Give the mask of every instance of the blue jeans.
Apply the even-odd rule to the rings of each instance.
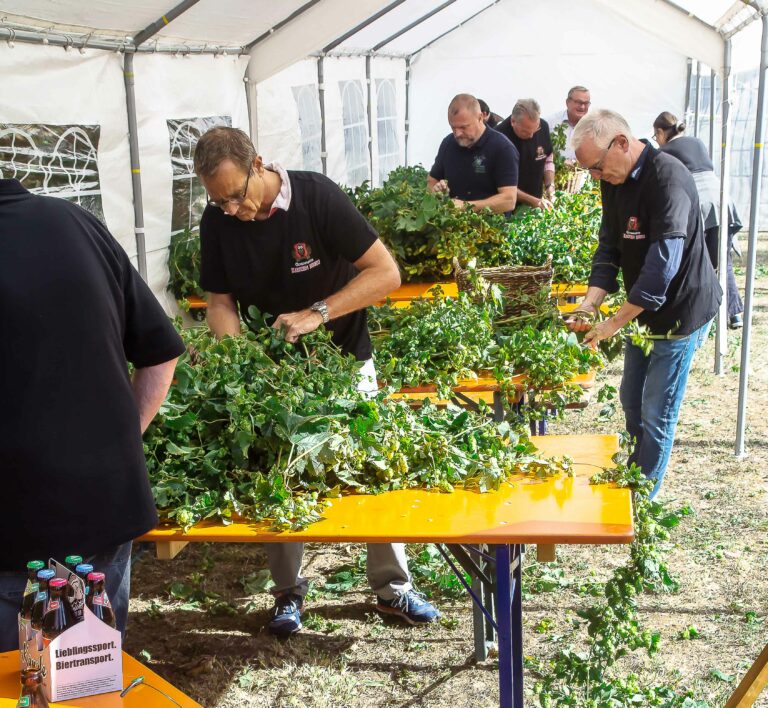
[[[85,558],[84,561],[93,565],[95,570],[106,573],[106,590],[115,614],[117,629],[124,634],[127,621],[130,587],[130,563],[132,542],[128,542],[109,551]],[[27,580],[27,572],[0,572],[0,652],[18,649],[18,629],[17,618]]]
[[[624,369],[620,389],[620,398],[626,421],[626,428],[635,444],[629,459],[641,468],[645,476],[654,481],[651,498],[655,497],[662,484],[671,453],[680,408],[684,395],[690,368],[694,354],[706,340],[711,322],[691,334],[680,339],[654,340],[652,352],[647,356],[627,339],[624,357]]]

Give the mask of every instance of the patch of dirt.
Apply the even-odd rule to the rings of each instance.
[[[289,641],[276,641],[265,630],[272,598],[266,593],[247,595],[240,580],[267,566],[260,546],[244,544],[189,545],[173,562],[155,560],[150,549],[136,548],[129,627],[125,649],[135,656],[147,651],[150,667],[207,708],[254,706],[391,706],[478,707],[498,705],[497,669],[492,660],[483,665],[473,662],[471,602],[435,599],[447,620],[430,628],[410,628],[382,620],[372,609],[373,597],[361,587],[340,596],[315,592],[306,609],[314,615],[311,627]],[[642,623],[661,634],[661,650],[652,658],[638,653],[623,660],[619,671],[638,673],[642,685],[667,684],[721,707],[768,640],[768,514],[768,369],[765,365],[768,342],[768,278],[764,240],[757,255],[761,268],[757,283],[748,405],[747,457],[734,457],[741,333],[730,332],[725,377],[713,375],[714,338],[697,355],[679,421],[672,458],[661,495],[674,509],[688,504],[692,511],[670,535],[669,564],[681,587],[676,594],[646,595],[638,599]],[[558,547],[558,561],[543,572],[560,573],[566,587],[537,595],[526,589],[524,608],[526,655],[545,657],[569,638],[573,611],[591,602],[576,587],[591,579],[603,578],[626,558],[626,547]],[[310,544],[306,551],[306,573],[319,589],[328,575],[352,560],[356,547]],[[550,428],[552,433],[615,432],[624,427],[620,412],[608,423],[598,420],[599,406],[594,403],[583,412],[572,412]],[[168,585],[200,572],[206,591],[219,594],[220,602],[209,600],[207,612],[193,602],[170,598]],[[614,363],[602,378],[618,386],[621,364]],[[536,704],[530,690],[535,678],[526,673],[527,703]],[[694,626],[699,638],[681,640],[680,633]],[[768,708],[766,693],[754,705]]]

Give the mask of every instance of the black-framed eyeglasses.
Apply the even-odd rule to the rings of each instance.
[[[579,100],[572,98],[567,99],[577,105],[576,106],[584,108],[588,108],[591,104],[591,100]]]
[[[249,169],[246,181],[244,187],[240,196],[221,200],[211,200],[207,194],[207,203],[210,205],[221,208],[223,211],[230,204],[234,205],[238,207],[242,204],[246,197],[251,173],[253,169]]]
[[[617,135],[612,139],[608,145],[604,150],[601,159],[591,167],[587,168],[589,172],[595,172],[602,173],[604,166],[604,161],[608,153],[619,136]]]

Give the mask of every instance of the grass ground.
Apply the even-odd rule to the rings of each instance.
[[[473,707],[498,705],[497,670],[493,660],[481,665],[473,661],[471,603],[449,588],[434,595],[445,617],[435,627],[413,629],[384,621],[372,611],[372,597],[366,590],[359,547],[311,545],[306,550],[306,574],[314,581],[303,632],[286,643],[273,639],[265,630],[271,598],[264,590],[265,556],[258,545],[191,545],[173,561],[157,561],[149,552],[136,556],[126,649],[208,708],[255,706],[398,706]],[[681,413],[673,455],[661,496],[674,508],[688,507],[690,512],[672,532],[668,550],[670,567],[681,585],[678,593],[640,597],[641,622],[661,633],[661,650],[653,657],[634,655],[622,661],[619,671],[639,673],[643,684],[665,684],[689,691],[711,706],[722,706],[768,639],[768,458],[768,372],[765,355],[768,344],[768,260],[762,248],[755,300],[747,436],[748,457],[737,459],[734,454],[741,335],[730,331],[726,376],[713,375],[714,339],[698,353]],[[526,656],[543,657],[570,640],[573,611],[590,602],[588,581],[603,578],[626,557],[626,548],[560,547],[556,564],[539,565],[527,558],[524,604]],[[569,414],[551,432],[615,432],[622,428],[620,413],[608,421],[598,420],[599,405]],[[444,570],[421,548],[412,548],[423,586],[431,591]],[[605,371],[605,380],[617,386],[621,371],[618,362]],[[754,705],[768,708],[768,694]],[[536,703],[529,689],[526,702]],[[529,671],[527,686],[535,679]]]

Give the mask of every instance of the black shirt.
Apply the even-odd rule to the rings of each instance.
[[[471,201],[486,199],[497,194],[500,187],[517,186],[519,157],[517,150],[507,139],[494,130],[487,127],[476,143],[467,149],[458,144],[452,134],[445,137],[440,146],[433,166],[430,171],[430,176],[437,180],[447,179],[450,197]]]
[[[0,519],[0,571],[22,570],[29,559],[100,553],[139,536],[157,525],[157,517],[146,469],[138,413],[125,360],[141,368],[172,360],[183,352],[183,343],[152,293],[136,272],[123,249],[93,215],[61,199],[32,195],[15,180],[0,180],[0,477],[5,504]]]
[[[704,144],[700,139],[690,136],[682,136],[669,141],[664,145],[659,148],[662,152],[672,155],[682,162],[688,169],[691,173],[700,172],[714,171],[714,166],[711,160]]]
[[[621,268],[627,293],[631,291],[642,269],[651,243],[661,239],[681,238],[685,241],[680,266],[668,287],[664,304],[656,311],[645,310],[637,317],[640,323],[649,327],[653,334],[690,334],[711,320],[718,308],[722,293],[706,249],[696,186],[690,173],[679,161],[647,145],[642,156],[642,171],[618,186],[601,181],[603,213],[598,246],[594,256],[589,284],[615,293],[618,288],[616,277]]]
[[[228,216],[219,207],[207,206],[200,222],[201,250],[201,267],[200,284],[204,290],[215,293],[231,293],[237,302],[241,314],[246,320],[251,304],[270,317],[270,322],[281,314],[303,310],[340,290],[359,273],[353,263],[366,253],[379,237],[338,186],[325,176],[313,172],[288,171],[292,194],[288,210],[277,209],[267,220],[247,222]],[[326,327],[333,332],[333,341],[346,353],[351,353],[360,361],[371,358],[371,344],[366,321],[366,313],[363,309],[330,321]]]
[[[519,155],[519,176],[518,187],[521,191],[537,198],[541,198],[543,191],[544,168],[547,156],[553,152],[549,127],[545,120],[540,120],[540,127],[530,139],[521,139],[515,133],[511,124],[511,115],[496,125],[495,129],[507,137],[517,148]]]

